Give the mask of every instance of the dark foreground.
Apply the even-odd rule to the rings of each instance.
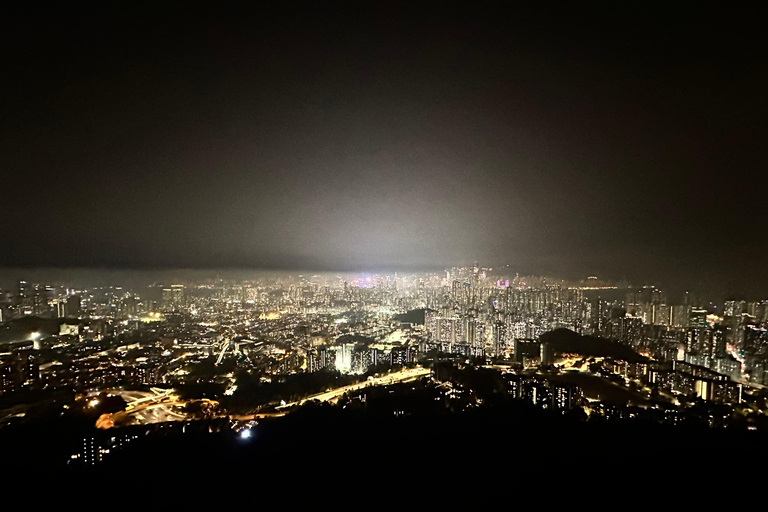
[[[655,486],[699,484],[717,475],[723,478],[733,471],[746,472],[750,468],[761,468],[768,455],[768,438],[759,431],[681,426],[673,427],[627,422],[591,422],[528,408],[496,410],[492,407],[457,415],[383,417],[360,411],[351,412],[328,406],[312,405],[283,418],[261,421],[246,439],[234,431],[146,437],[92,467],[69,466],[57,470],[91,482],[119,478],[142,478],[149,475],[167,482],[189,482],[204,474],[226,474],[263,483],[356,481],[361,482],[406,482],[478,488],[505,482],[535,486]],[[12,440],[2,437],[7,461],[13,460],[18,468],[39,467],[45,456],[33,447],[38,431],[29,430],[30,434]]]

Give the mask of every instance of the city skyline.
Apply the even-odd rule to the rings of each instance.
[[[461,268],[462,264],[446,268],[413,269],[407,268],[382,270],[349,269],[338,271],[330,271],[322,269],[192,268],[142,268],[98,267],[94,268],[72,267],[0,267],[0,289],[14,289],[20,280],[32,282],[57,284],[78,283],[90,286],[113,286],[117,284],[135,288],[179,282],[189,283],[259,279],[265,277],[284,277],[343,276],[354,278],[361,276],[387,276],[440,275],[453,268]],[[580,273],[569,275],[555,273],[545,274],[521,272],[508,265],[495,266],[483,265],[494,278],[510,279],[516,276],[548,279],[550,283],[571,286],[588,285],[591,279],[596,279],[600,282],[619,289],[630,290],[651,286],[664,289],[673,297],[680,298],[689,293],[721,304],[723,300],[760,300],[768,294],[759,283],[745,284],[738,280],[721,281],[702,276],[698,278],[665,280],[656,278],[631,280],[624,276],[614,278],[609,276]]]
[[[430,500],[467,494],[483,505],[491,495],[514,505],[519,498],[600,498],[606,487],[656,503],[668,488],[682,500],[751,490],[743,477],[761,474],[768,449],[768,171],[768,61],[763,14],[757,2],[600,2],[269,0],[253,2],[131,2],[0,5],[0,451],[6,472],[40,489],[73,476],[77,484],[51,498],[97,505],[190,493],[219,501],[254,495],[297,506],[294,494],[280,494],[270,481],[279,480],[318,504],[331,492],[341,504],[411,503],[411,489]],[[122,487],[106,501],[94,498],[105,482]],[[209,483],[209,475],[223,476],[226,486]]]
[[[272,272],[220,275],[197,272],[177,280],[166,277],[133,284],[114,272],[105,286],[67,276],[59,282],[24,280],[0,288],[0,446],[17,467],[43,464],[72,473],[117,467],[141,470],[152,459],[173,463],[208,460],[200,448],[214,445],[218,463],[251,468],[267,454],[268,465],[319,460],[325,470],[360,456],[358,437],[396,440],[406,454],[439,444],[452,463],[460,463],[463,451],[448,448],[455,436],[486,437],[491,429],[506,455],[518,435],[540,437],[536,450],[512,448],[527,461],[518,469],[530,472],[530,464],[561,462],[560,444],[577,442],[589,451],[608,437],[625,444],[627,435],[665,447],[670,434],[700,439],[685,457],[709,456],[721,446],[747,442],[751,450],[762,450],[768,410],[768,300],[721,298],[714,303],[695,293],[676,298],[656,286],[624,287],[590,276],[576,283],[539,276],[506,275],[477,263],[436,272],[397,274],[305,274]],[[655,455],[639,465],[653,465]]]

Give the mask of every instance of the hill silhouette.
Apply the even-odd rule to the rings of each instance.
[[[394,320],[401,322],[414,324],[419,325],[424,325],[425,321],[425,313],[426,309],[422,308],[420,309],[409,310],[407,313],[398,314],[394,316]]]
[[[0,327],[0,343],[4,344],[11,343],[16,343],[31,340],[30,336],[34,331],[45,337],[59,333],[59,326],[62,322],[62,319],[53,319],[34,316],[29,316],[9,321]]]
[[[628,346],[604,338],[579,334],[568,329],[560,328],[540,335],[540,342],[550,344],[554,352],[565,353],[572,353],[595,357],[605,357],[632,362],[648,362],[649,359],[639,354]]]

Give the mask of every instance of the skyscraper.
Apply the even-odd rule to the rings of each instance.
[[[81,315],[81,295],[72,295],[67,298],[66,302],[65,311],[65,316],[69,318],[79,318]]]

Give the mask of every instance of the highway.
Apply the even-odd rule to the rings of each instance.
[[[181,400],[174,393],[174,389],[169,389],[151,388],[151,392],[118,390],[110,390],[112,394],[121,395],[128,404],[123,414],[132,416],[137,423],[142,424],[155,423],[169,421],[176,421],[186,419],[185,415],[171,409],[175,406],[181,407],[190,401]]]
[[[129,403],[125,410],[115,415],[105,415],[96,422],[100,428],[111,428],[118,415],[125,415],[132,416],[137,423],[142,424],[170,421],[177,421],[185,419],[185,415],[172,410],[173,406],[182,406],[193,400],[181,400],[174,394],[172,389],[166,389],[152,388],[152,392],[116,390],[109,390],[114,394],[120,395]],[[333,402],[346,393],[369,387],[387,385],[411,381],[431,375],[431,369],[417,367],[399,371],[312,395],[300,400],[278,406],[276,412],[247,415],[233,415],[231,418],[244,421],[248,420],[282,416],[287,413],[289,408],[301,405],[309,401],[316,400],[324,402]]]
[[[337,388],[310,396],[295,402],[288,403],[277,407],[278,410],[293,407],[297,405],[301,405],[309,401],[316,400],[323,402],[337,399],[344,394],[348,392],[358,390],[366,387],[386,385],[402,382],[406,382],[427,376],[431,374],[431,369],[427,369],[420,367],[409,369],[404,369],[398,372],[389,374],[364,381]]]

